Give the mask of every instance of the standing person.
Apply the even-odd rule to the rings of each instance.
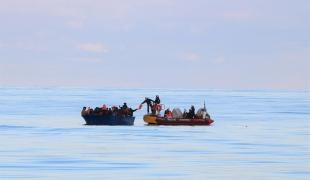
[[[153,105],[154,101],[152,99],[145,97],[145,99],[141,104],[141,105],[145,103],[147,104],[147,112],[149,115],[149,109],[153,107]]]
[[[127,109],[128,107],[126,102],[125,101],[122,107],[122,109]]]
[[[160,99],[158,95],[156,95],[155,102],[154,100],[155,104],[160,104]]]
[[[128,110],[128,114],[129,116],[133,116],[133,112],[137,111],[139,109],[135,109],[129,108],[126,110]]]
[[[160,104],[160,99],[158,95],[156,95],[154,103],[156,104],[154,106],[155,110],[155,114],[157,112],[158,115],[162,109],[161,105]]]
[[[189,111],[189,113],[188,113],[190,118],[194,118],[195,116],[195,109],[193,105],[192,105]]]

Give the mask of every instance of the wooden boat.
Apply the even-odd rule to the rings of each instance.
[[[126,126],[134,125],[134,123],[135,117],[126,115],[112,114],[85,114],[87,115],[82,115],[86,123],[86,125],[128,125]]]
[[[197,118],[190,119],[188,118],[168,118],[160,116],[155,115],[151,115],[147,114],[149,115],[144,115],[143,120],[150,125],[180,125],[197,126],[201,126],[210,125],[215,121],[210,118],[201,119]]]

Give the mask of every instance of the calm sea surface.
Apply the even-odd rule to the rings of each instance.
[[[126,90],[106,89],[52,89],[0,88],[0,179],[130,179],[232,179],[310,179],[310,91],[234,91],[212,90],[144,90],[130,89]],[[99,106],[105,103],[111,105],[119,105],[126,101],[130,107],[138,107],[139,103],[146,97],[154,98],[157,93],[166,107],[173,107],[188,108],[194,104],[197,110],[206,101],[208,111],[215,122],[212,126],[198,127],[181,126],[177,127],[159,126],[146,126],[142,119],[145,108],[135,113],[136,119],[134,126],[85,126],[83,120],[80,116],[80,111],[83,106]]]

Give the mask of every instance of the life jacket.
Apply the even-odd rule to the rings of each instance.
[[[157,111],[161,111],[162,109],[161,105],[159,104],[154,104],[156,105],[155,108]]]
[[[173,117],[173,113],[170,111],[168,111],[167,114],[167,118],[172,118]]]

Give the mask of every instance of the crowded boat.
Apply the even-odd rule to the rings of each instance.
[[[135,119],[134,112],[142,108],[144,104],[146,104],[147,114],[145,114],[143,118],[146,123],[152,125],[209,125],[214,122],[211,118],[207,111],[205,103],[203,107],[199,108],[197,112],[195,111],[195,107],[192,105],[188,110],[184,109],[182,113],[181,108],[173,108],[171,111],[170,108],[165,108],[164,104],[161,104],[161,100],[157,94],[154,100],[147,97],[142,101],[137,109],[129,108],[126,102],[121,106],[108,106],[104,104],[100,107],[95,107],[94,109],[90,107],[83,107],[81,114],[85,120],[87,125],[133,125]],[[164,111],[163,115],[160,114]]]
[[[89,107],[83,107],[81,114],[85,121],[86,121],[86,125],[133,125],[134,123],[135,118],[133,114],[137,109],[133,109],[127,106],[127,103],[125,103],[121,106],[112,106],[110,107],[106,105],[105,104],[100,107],[93,108]]]
[[[128,107],[126,102],[121,106],[113,106],[109,107],[106,105],[105,104],[100,107],[93,108],[89,107],[83,107],[81,114],[82,116],[85,115],[118,115],[133,116],[133,113],[139,109],[133,109]]]
[[[211,119],[211,118],[207,111],[205,104],[204,102],[204,108],[199,108],[197,112],[195,112],[195,107],[192,105],[188,111],[185,108],[183,112],[178,108],[174,108],[171,112],[170,108],[165,109],[164,114],[162,117],[161,112],[164,108],[163,109],[164,105],[160,104],[160,100],[158,94],[154,100],[146,97],[144,101],[140,104],[140,108],[145,102],[147,105],[147,113],[143,118],[145,122],[151,125],[209,125],[213,123],[215,121]]]

